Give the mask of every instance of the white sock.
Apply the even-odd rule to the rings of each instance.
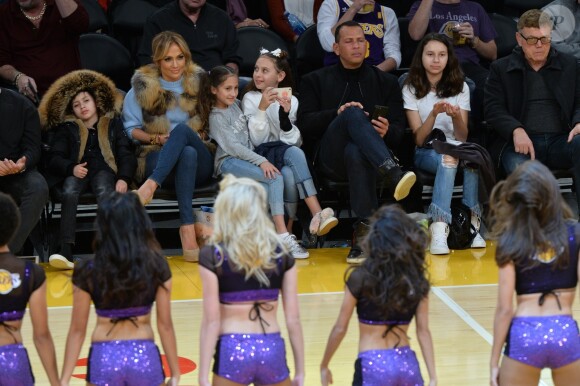
[[[278,235],[282,238],[286,238],[285,237],[289,236],[289,232],[285,232]]]

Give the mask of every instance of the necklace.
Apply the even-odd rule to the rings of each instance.
[[[31,21],[36,21],[40,20],[43,16],[46,10],[47,4],[46,2],[43,2],[43,6],[41,11],[40,12],[37,16],[30,16],[25,13],[24,9],[20,8],[21,10],[21,11],[26,18]]]

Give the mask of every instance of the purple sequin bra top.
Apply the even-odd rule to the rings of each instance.
[[[14,340],[15,344],[18,341],[14,335],[14,333],[18,331],[18,329],[11,325],[4,323],[11,321],[18,321],[23,319],[26,310],[21,310],[17,311],[8,311],[0,313],[0,327],[3,327]]]
[[[25,310],[20,310],[18,311],[8,311],[0,313],[0,324],[3,324],[4,322],[22,320],[25,314]]]
[[[279,289],[267,288],[262,289],[258,289],[238,291],[232,292],[220,293],[219,298],[221,303],[237,303],[244,302],[267,301],[277,301],[279,294]]]

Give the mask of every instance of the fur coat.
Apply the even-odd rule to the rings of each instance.
[[[134,159],[134,151],[131,143],[123,132],[120,117],[123,101],[123,96],[117,89],[113,81],[104,75],[91,70],[78,70],[69,73],[55,81],[43,96],[38,109],[42,129],[44,130],[45,142],[52,146],[52,140],[60,129],[67,128],[71,131],[71,125],[77,128],[79,144],[71,155],[71,162],[79,163],[84,155],[88,137],[88,130],[82,121],[75,117],[72,108],[72,100],[81,91],[90,90],[94,98],[99,119],[96,127],[100,149],[106,164],[117,174],[130,181],[133,176],[136,167]],[[117,146],[128,144],[121,155]],[[128,153],[129,149],[132,153],[130,158]],[[118,165],[122,158],[123,165]],[[122,134],[126,138],[120,138]]]
[[[205,70],[192,62],[185,73],[189,75],[183,80],[183,92],[177,99],[173,92],[163,89],[159,80],[159,71],[154,64],[145,65],[136,70],[132,78],[131,83],[137,102],[142,109],[143,119],[143,130],[150,134],[164,135],[169,133],[170,123],[165,112],[178,106],[189,115],[189,120],[184,123],[197,133],[211,152],[215,153],[215,146],[210,141],[206,130],[203,126],[196,110],[201,76]],[[145,165],[145,157],[149,152],[161,150],[159,145],[141,144],[139,153],[137,179],[143,176]]]

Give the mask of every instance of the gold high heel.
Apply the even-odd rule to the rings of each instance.
[[[184,249],[183,252],[183,256],[185,261],[190,262],[197,262],[199,261],[199,257],[200,249],[198,248],[196,249]]]
[[[138,196],[139,200],[143,206],[145,206],[151,203],[152,199],[152,197],[148,199],[146,199],[139,194],[138,190],[132,190],[132,193],[136,194]]]

